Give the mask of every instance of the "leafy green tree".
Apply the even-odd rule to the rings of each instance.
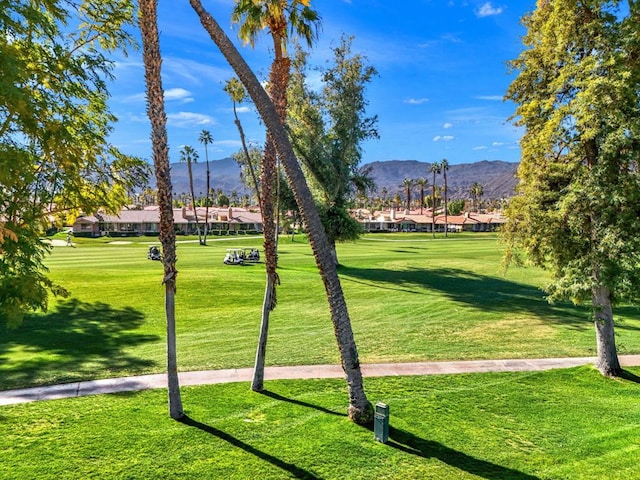
[[[40,240],[47,229],[57,225],[65,218],[71,219],[81,212],[92,213],[101,208],[113,214],[128,202],[129,192],[147,184],[148,166],[140,159],[126,156],[107,142],[115,117],[107,107],[108,91],[105,83],[114,66],[107,56],[118,50],[125,50],[134,43],[126,29],[134,24],[133,5],[126,0],[78,1],[51,0],[46,2],[4,1],[0,10],[0,177],[0,320],[12,326],[20,324],[26,312],[47,308],[49,294],[66,295],[66,290],[49,279],[44,262],[50,248]]]
[[[288,125],[297,154],[316,193],[316,199],[336,263],[338,262],[335,246],[337,241],[356,240],[361,232],[360,224],[350,216],[348,210],[354,189],[370,188],[373,183],[367,171],[360,168],[363,141],[379,137],[376,129],[377,117],[366,117],[366,106],[365,87],[377,73],[372,66],[366,65],[364,56],[351,53],[351,38],[343,37],[340,45],[333,49],[334,58],[329,68],[322,72],[323,89],[319,94],[309,88],[306,82],[306,54],[299,50],[294,63],[294,72],[291,77],[289,118]]]
[[[210,192],[210,167],[208,153],[208,145],[213,143],[213,138],[211,134],[208,130],[202,130],[199,137],[199,142],[203,144],[205,148],[206,170],[206,188],[205,211],[205,218],[204,235],[203,242],[200,244],[206,245],[207,241],[207,237],[209,224],[209,220]]]
[[[522,159],[518,171],[519,182],[518,193],[507,210],[508,223],[503,230],[508,246],[507,261],[521,249],[530,261],[549,270],[553,279],[546,288],[550,300],[566,299],[592,304],[597,346],[597,367],[603,375],[618,375],[621,371],[615,344],[613,305],[617,302],[637,299],[640,285],[640,182],[638,164],[640,148],[640,85],[638,26],[640,18],[638,2],[629,2],[627,11],[617,9],[621,2],[597,0],[589,1],[557,0],[538,3],[537,9],[522,21],[528,30],[523,40],[526,48],[511,65],[518,73],[506,95],[517,104],[516,123],[526,129],[521,141]]]
[[[465,200],[463,199],[454,199],[449,202],[448,206],[449,212],[450,214],[455,216],[459,215],[463,212],[465,205]]]
[[[350,419],[359,424],[370,424],[373,419],[373,409],[365,394],[357,348],[344,295],[335,264],[330,252],[330,246],[311,193],[292,147],[288,134],[281,121],[273,101],[268,96],[253,72],[217,22],[202,6],[200,0],[189,0],[203,26],[242,82],[251,97],[275,144],[293,191],[308,233],[309,240],[325,289],[330,309],[334,331],[349,392],[349,403],[348,414]]]
[[[161,73],[161,58],[157,20],[157,0],[139,0],[139,19],[143,48],[143,59],[145,70],[147,112],[151,125],[151,135],[153,156],[160,208],[160,226],[159,238],[163,248],[162,257],[164,274],[163,281],[165,288],[165,303],[167,342],[167,369],[169,412],[173,419],[182,419],[184,415],[180,391],[177,364],[175,301],[177,274],[174,220],[172,206],[172,191],[164,101]]]
[[[319,23],[319,17],[316,11],[310,8],[310,0],[237,0],[232,15],[232,21],[240,24],[239,37],[253,47],[260,31],[267,30],[273,42],[274,59],[271,66],[268,91],[275,106],[282,124],[286,122],[287,110],[287,89],[290,73],[290,60],[287,49],[290,34],[297,35],[311,45],[316,36],[316,29]],[[273,190],[277,185],[277,152],[271,133],[267,130],[261,177],[262,198],[260,207],[263,220],[264,249],[267,276],[260,334],[251,389],[260,392],[263,388],[264,366],[270,312],[274,309],[277,303],[276,288],[280,281],[277,271],[277,221],[274,211],[274,197]]]

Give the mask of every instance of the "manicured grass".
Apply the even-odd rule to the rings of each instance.
[[[339,245],[340,273],[362,362],[394,362],[428,360],[576,356],[595,355],[594,333],[586,309],[564,304],[548,305],[540,289],[546,278],[539,269],[510,269],[505,276],[500,271],[501,252],[494,234],[453,235],[448,239],[422,234],[368,235],[358,242]],[[10,331],[0,325],[0,389],[163,371],[165,354],[164,331],[164,295],[161,263],[145,259],[149,243],[158,244],[157,238],[119,239],[103,240],[77,239],[77,248],[55,247],[47,262],[53,278],[72,292],[70,301],[52,301],[49,313],[31,315],[20,329]],[[264,265],[226,266],[222,263],[226,247],[261,247],[260,237],[210,238],[208,247],[199,246],[194,238],[179,237],[177,306],[179,362],[180,370],[210,369],[252,366],[259,326],[264,284]],[[272,316],[267,359],[268,365],[339,363],[339,359],[323,288],[308,244],[301,235],[293,241],[283,236],[280,242],[280,273],[282,284],[278,289],[278,305]],[[620,353],[640,353],[640,310],[624,306],[615,309]]]
[[[623,380],[604,379],[591,367],[546,372],[379,378],[365,380],[369,398],[389,404],[391,416],[390,442],[385,445],[373,441],[372,431],[353,425],[345,416],[346,393],[343,380],[267,381],[267,394],[251,393],[247,383],[183,388],[183,398],[188,419],[180,424],[167,416],[165,392],[160,390],[17,405],[0,409],[3,433],[0,437],[0,478],[74,479],[79,478],[150,478],[273,479],[298,478],[347,479],[470,479],[475,478],[521,480],[546,479],[639,479],[638,465],[640,418],[637,369],[631,369]]]

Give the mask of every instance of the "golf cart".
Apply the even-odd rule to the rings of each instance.
[[[242,265],[244,262],[244,249],[227,249],[227,251],[223,263],[227,265]]]
[[[258,262],[260,259],[260,254],[258,249],[254,248],[245,248],[243,253],[244,257],[244,260],[248,262]]]
[[[148,260],[160,261],[161,259],[161,255],[159,247],[155,246],[151,246],[148,250],[147,257]]]

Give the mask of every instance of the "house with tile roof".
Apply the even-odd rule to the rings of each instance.
[[[112,215],[101,212],[91,215],[83,215],[77,218],[73,225],[73,233],[77,236],[97,237],[104,236],[139,236],[144,235],[155,236],[159,234],[160,211],[158,206],[150,206],[143,209],[124,209],[116,215]],[[260,213],[254,210],[239,208],[220,208],[210,207],[205,219],[205,208],[196,208],[196,211],[184,207],[179,209],[173,209],[174,225],[177,234],[197,234],[196,214],[201,228],[208,222],[209,232],[214,235],[230,235],[248,233],[260,233],[262,229],[262,221]]]

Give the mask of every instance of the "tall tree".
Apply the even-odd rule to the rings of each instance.
[[[312,196],[290,142],[287,132],[281,122],[275,106],[252,71],[216,21],[202,6],[200,0],[189,0],[202,24],[245,86],[273,139],[283,164],[309,235],[309,240],[325,289],[329,303],[334,330],[349,391],[349,403],[348,416],[355,422],[361,424],[370,424],[373,418],[373,409],[365,394],[357,348],[346,303],[328,241]]]
[[[261,201],[260,189],[260,185],[253,159],[256,153],[260,153],[260,157],[262,157],[262,151],[254,148],[252,153],[248,147],[245,134],[237,112],[237,106],[246,100],[246,92],[241,82],[235,76],[225,83],[224,91],[228,93],[232,101],[234,116],[234,122],[238,130],[241,141],[242,149],[242,154],[234,156],[235,160],[241,165],[243,172],[245,167],[250,175],[250,183],[255,192],[258,203]],[[265,223],[264,215],[262,216],[263,224]],[[247,177],[241,173],[244,179]]]
[[[441,173],[441,167],[440,163],[436,161],[431,164],[429,170],[433,175],[432,192],[432,235],[435,239],[436,221],[436,175]]]
[[[139,0],[139,19],[143,48],[147,103],[147,112],[151,125],[151,136],[154,166],[158,191],[160,212],[159,237],[163,249],[162,256],[164,271],[166,326],[167,342],[167,368],[169,413],[172,418],[179,419],[184,416],[178,378],[177,364],[175,302],[177,271],[176,266],[174,221],[171,197],[172,190],[163,91],[161,75],[161,58],[157,20],[157,0]]]
[[[262,30],[267,30],[272,39],[274,51],[274,59],[271,66],[268,90],[283,125],[286,121],[287,109],[287,89],[290,73],[290,59],[286,50],[291,32],[306,40],[310,46],[313,42],[319,19],[318,14],[309,7],[310,0],[237,0],[232,15],[232,21],[240,24],[239,33],[240,38],[252,46]],[[264,367],[269,319],[270,313],[277,305],[276,288],[280,281],[277,271],[277,241],[278,229],[274,212],[274,187],[276,183],[277,159],[277,151],[270,131],[267,131],[261,177],[262,198],[260,204],[263,221],[263,228],[266,274],[266,283],[259,340],[251,389],[258,391],[263,390]]]
[[[306,54],[299,49],[296,56],[289,94],[291,103],[288,125],[294,144],[295,150],[307,173],[311,184],[315,189],[322,220],[337,264],[338,260],[335,246],[337,241],[356,240],[361,232],[361,226],[349,213],[354,191],[373,188],[370,168],[360,168],[363,141],[379,137],[376,127],[377,117],[366,117],[367,102],[365,94],[365,87],[377,73],[373,67],[366,64],[366,57],[351,52],[352,38],[343,37],[340,45],[333,49],[334,57],[330,67],[322,71],[323,88],[318,94],[306,84]]]
[[[0,10],[0,161],[0,321],[16,327],[27,312],[39,309],[46,310],[50,294],[66,295],[67,291],[48,277],[45,262],[50,247],[41,240],[46,229],[59,225],[63,218],[72,218],[81,211],[93,213],[102,208],[114,213],[128,202],[129,193],[147,184],[148,168],[143,160],[126,156],[108,143],[108,135],[116,118],[109,110],[106,80],[112,73],[113,64],[108,58],[114,51],[124,51],[134,43],[126,29],[135,24],[133,4],[126,0],[78,1],[51,0],[43,2],[24,1],[3,1]]]
[[[479,212],[479,199],[484,193],[483,186],[477,182],[475,182],[469,187],[469,192],[472,198],[473,209],[476,213]]]
[[[194,213],[199,243],[202,244],[202,239],[198,215],[193,180],[192,164],[197,162],[199,157],[197,152],[190,145],[185,145],[180,152],[180,162],[188,164],[187,165],[189,179],[192,209]]]
[[[425,187],[428,183],[427,179],[423,177],[416,179],[416,183],[420,188],[420,213],[422,216],[423,212],[424,202],[425,196],[424,191],[425,193]]]
[[[208,145],[213,143],[213,138],[211,134],[208,130],[202,130],[199,136],[199,142],[203,144],[205,148],[206,170],[206,192],[205,211],[205,215],[204,238],[201,244],[206,245],[207,241],[207,237],[209,225],[209,218],[210,192],[210,167],[208,153]]]
[[[405,178],[403,181],[403,185],[405,190],[406,208],[405,206],[406,213],[409,213],[411,209],[411,191],[414,185],[414,180],[409,178]]]
[[[448,194],[447,187],[447,172],[449,169],[449,164],[447,158],[440,160],[440,165],[443,177],[443,185],[442,190],[443,200],[443,204],[445,220],[445,237],[449,236],[448,235],[448,215],[447,192]]]
[[[517,104],[516,124],[524,127],[525,133],[521,141],[522,157],[518,172],[518,196],[513,199],[507,211],[508,222],[503,235],[508,244],[507,261],[521,249],[532,262],[549,270],[553,281],[546,287],[550,299],[569,299],[592,304],[597,348],[597,367],[603,375],[618,375],[621,370],[616,351],[613,312],[614,302],[637,299],[640,285],[640,180],[639,176],[640,128],[640,73],[638,62],[638,2],[629,2],[629,11],[619,10],[620,1],[587,0],[538,1],[536,10],[523,18],[527,32],[523,40],[526,48],[511,65],[518,73],[506,95]]]

